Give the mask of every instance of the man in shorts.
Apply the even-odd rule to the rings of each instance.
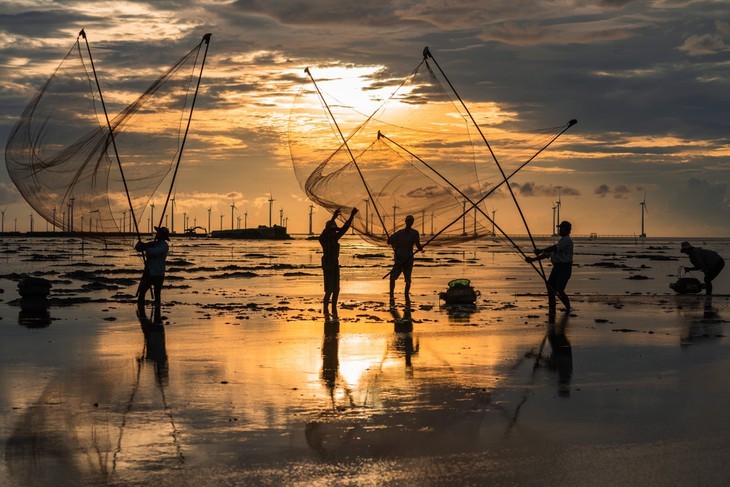
[[[338,316],[337,309],[337,302],[340,289],[339,254],[340,246],[338,241],[347,231],[350,227],[354,218],[358,211],[357,208],[353,208],[348,219],[341,228],[337,226],[336,220],[342,211],[338,208],[334,212],[332,217],[326,224],[319,238],[320,243],[323,251],[321,262],[324,278],[324,288],[323,311],[326,318],[330,317],[329,309],[330,299],[332,300],[332,315],[336,320]]]
[[[572,274],[573,250],[573,242],[570,236],[572,229],[571,223],[567,221],[562,221],[558,227],[561,238],[556,244],[543,249],[536,251],[537,257],[526,257],[527,263],[550,257],[553,266],[547,282],[549,306],[549,314],[555,315],[556,305],[556,294],[566,307],[566,312],[571,311],[570,301],[565,291],[568,282]]]
[[[420,251],[424,251],[420,243],[420,237],[419,232],[412,227],[415,220],[412,215],[408,215],[405,219],[405,228],[397,231],[390,236],[387,241],[394,251],[394,263],[390,275],[390,284],[389,293],[391,305],[394,301],[394,295],[395,283],[402,272],[405,282],[405,288],[404,292],[406,304],[410,304],[409,291],[410,293],[412,271],[414,262],[414,246]]]
[[[161,291],[165,274],[166,259],[168,254],[169,248],[167,241],[169,241],[169,230],[165,227],[155,227],[156,232],[154,240],[146,243],[140,241],[136,244],[135,249],[140,252],[144,252],[145,256],[146,264],[138,289],[138,308],[143,315],[144,313],[145,298],[148,290],[152,287],[154,296],[154,323],[159,325],[162,321],[161,316]]]

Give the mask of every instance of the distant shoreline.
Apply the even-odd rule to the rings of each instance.
[[[73,238],[77,239],[128,238],[133,239],[137,237],[136,233],[124,232],[112,232],[108,233],[92,232],[86,232],[80,233],[45,231],[41,232],[8,232],[0,233],[0,238]],[[647,242],[665,240],[726,240],[730,237],[679,236],[653,236],[642,238],[634,235],[594,234],[572,234],[571,238],[582,240],[633,240]],[[175,239],[190,239],[213,238],[208,235],[201,234],[197,235],[188,235],[181,233],[174,233],[169,236]],[[290,233],[291,239],[305,239],[318,236],[305,233]],[[485,235],[468,241],[489,240],[502,240],[500,236],[495,237]],[[541,239],[557,238],[559,237],[546,234],[533,234],[531,237]],[[527,234],[509,234],[512,239],[530,239]],[[143,233],[142,237],[154,238],[153,234]],[[214,240],[221,240],[220,237]]]

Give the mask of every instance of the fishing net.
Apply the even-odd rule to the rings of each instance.
[[[130,103],[126,88],[106,85],[101,78],[102,94],[97,87],[88,46],[81,40],[82,32],[54,72],[28,104],[12,130],[5,151],[5,158],[9,175],[24,198],[36,212],[58,229],[68,232],[87,232],[104,236],[133,232],[137,226],[144,232],[157,223],[150,203],[158,188],[164,188],[163,203],[181,153],[205,56],[200,50],[206,45],[208,36],[160,76],[140,95]],[[118,72],[114,76],[128,82],[137,79],[133,73]],[[102,95],[109,117],[109,126],[105,117]],[[161,207],[157,216],[162,221]],[[119,157],[117,161],[114,144]]]
[[[364,239],[383,245],[390,234],[403,226],[406,215],[415,217],[414,227],[435,245],[443,245],[490,235],[501,235],[492,222],[494,214],[499,211],[501,224],[511,231],[525,231],[517,208],[504,181],[566,129],[566,124],[539,130],[523,130],[516,126],[515,116],[487,103],[474,104],[469,109],[474,118],[490,124],[489,140],[494,156],[465,108],[441,71],[425,58],[405,79],[390,78],[384,70],[363,75],[351,70],[336,68],[306,71],[309,77],[296,96],[290,112],[288,132],[291,157],[295,174],[303,190],[312,201],[330,211],[341,208],[343,219],[348,217],[350,208],[360,209],[352,226]]]

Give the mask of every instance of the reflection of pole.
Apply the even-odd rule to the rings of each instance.
[[[434,233],[434,213],[432,210],[431,215],[431,224],[430,235],[433,235]]]
[[[387,230],[386,226],[381,216],[370,189],[366,182],[359,166],[354,156],[351,151],[346,139],[343,134],[327,103],[319,89],[317,84],[310,72],[308,66],[304,72],[308,74],[315,87],[331,118],[356,169],[365,188],[369,198],[373,203],[374,209],[380,221],[386,236],[389,236]]]

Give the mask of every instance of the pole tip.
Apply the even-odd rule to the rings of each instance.
[[[572,126],[578,123],[577,119],[572,119],[568,122],[568,126]]]
[[[79,33],[78,35],[84,38],[85,40],[86,38],[85,30],[82,28]]]
[[[310,74],[309,67],[306,67],[304,70],[305,73],[309,75]]]
[[[429,57],[432,57],[428,46],[425,46],[423,50],[423,58],[426,59]]]
[[[378,130],[377,134],[377,138],[379,141],[382,136],[382,134],[380,130]]]
[[[203,41],[207,44],[209,44],[212,33],[206,33],[203,37]]]

